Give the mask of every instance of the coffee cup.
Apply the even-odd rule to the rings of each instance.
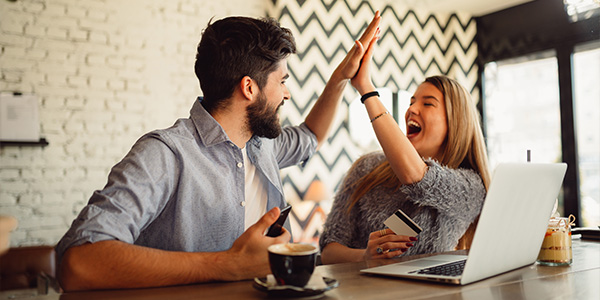
[[[278,285],[287,285],[299,287],[304,287],[308,282],[314,270],[318,250],[316,246],[303,243],[288,243],[284,244],[276,244],[268,247],[270,268],[276,280]]]

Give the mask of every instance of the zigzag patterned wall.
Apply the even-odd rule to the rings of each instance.
[[[477,101],[479,95],[476,85],[478,69],[476,64],[477,46],[474,41],[476,30],[475,20],[469,15],[453,14],[432,14],[408,10],[401,1],[387,0],[374,1],[273,0],[268,9],[267,15],[278,19],[283,26],[291,29],[297,41],[298,53],[287,61],[291,77],[287,84],[293,99],[282,108],[282,124],[300,124],[318,97],[331,73],[368,24],[377,9],[382,13],[381,37],[374,54],[374,82],[379,87],[389,87],[392,91],[405,90],[412,92],[425,77],[437,74],[446,74],[456,79],[469,89]],[[358,96],[349,84],[344,93],[343,104],[335,121],[328,141],[303,168],[289,168],[281,171],[287,199],[292,204],[299,202],[313,179],[320,179],[333,192],[354,160],[366,151],[352,142],[348,130],[348,104]]]

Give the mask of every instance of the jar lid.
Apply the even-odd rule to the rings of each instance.
[[[576,217],[571,214],[568,218],[566,217],[554,217],[550,218],[549,222],[549,226],[556,227],[568,227],[574,225],[575,218]]]

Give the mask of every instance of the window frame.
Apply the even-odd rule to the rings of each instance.
[[[555,50],[558,66],[559,90],[561,125],[561,140],[563,156],[563,162],[567,163],[568,167],[563,184],[564,210],[565,215],[573,214],[576,218],[576,226],[580,226],[581,207],[580,201],[578,153],[576,140],[572,57],[577,46],[590,42],[599,41],[598,24],[600,24],[600,16],[593,16],[588,19],[571,22],[562,0],[537,0],[501,11],[475,18],[477,25],[476,41],[478,46],[478,56],[477,63],[479,70],[477,83],[481,100],[478,105],[482,120],[484,135],[486,135],[486,121],[484,115],[485,100],[484,89],[484,68],[486,63],[530,55],[537,52]]]

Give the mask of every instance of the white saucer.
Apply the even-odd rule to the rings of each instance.
[[[304,287],[300,287],[285,285],[279,285],[265,277],[261,278],[254,278],[253,286],[260,291],[267,292],[270,296],[283,297],[301,297],[322,296],[324,292],[339,286],[339,282],[333,278],[321,277],[324,285],[316,286],[311,286],[310,282]]]

